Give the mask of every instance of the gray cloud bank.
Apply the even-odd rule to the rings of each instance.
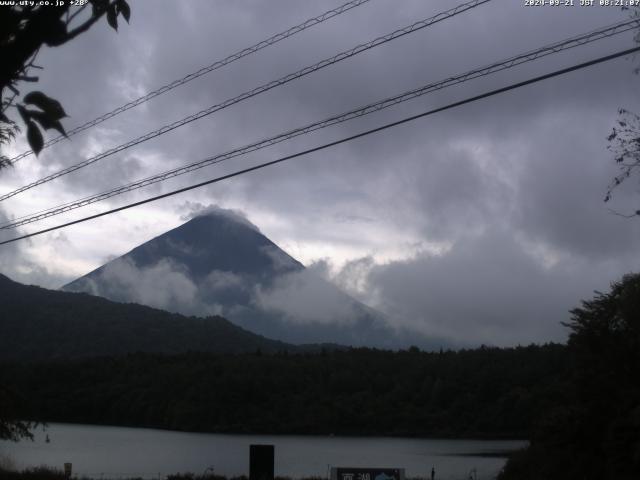
[[[157,237],[64,287],[71,291],[82,291],[117,301],[139,303],[183,314],[200,316],[221,315],[242,326],[269,337],[294,343],[336,343],[350,345],[395,348],[408,346],[409,342],[431,348],[442,345],[443,339],[412,334],[404,328],[396,326],[382,315],[351,298],[311,269],[306,269],[262,235],[243,213],[212,207],[198,210],[203,212],[180,227]]]
[[[566,332],[558,323],[567,319],[567,310],[627,272],[639,269],[640,222],[611,215],[602,201],[607,184],[617,171],[605,142],[620,107],[640,110],[639,78],[632,71],[638,59],[622,59],[443,113],[352,143],[147,207],[144,220],[140,216],[114,216],[95,227],[76,227],[66,238],[49,236],[0,253],[3,271],[21,280],[48,285],[86,271],[68,262],[78,257],[95,268],[109,255],[119,255],[213,204],[243,211],[262,232],[315,271],[403,326],[461,342],[506,344],[565,339]],[[50,206],[221,152],[431,82],[622,19],[627,14],[615,8],[524,8],[521,2],[495,0],[485,6],[238,105],[78,173],[62,178],[5,207],[17,215]],[[147,91],[334,5],[280,0],[269,2],[138,2],[133,9],[133,24],[115,34],[104,24],[64,48],[42,51],[42,89],[60,99],[74,122],[92,118],[134,97],[137,91]],[[452,6],[451,1],[403,1],[401,5],[377,0],[295,38],[203,78],[58,146],[0,175],[2,191],[14,187],[213,104],[354,45]],[[631,33],[436,93],[393,109],[293,141],[126,196],[131,201],[307,148],[378,125],[634,45]],[[177,264],[157,264],[138,274],[125,263],[112,275],[141,276],[135,283],[122,278],[123,285],[140,285],[140,298],[162,305],[200,301]],[[266,309],[283,309],[302,319],[301,307],[323,303],[320,296],[297,302],[309,292],[294,273],[276,284],[241,293]],[[638,206],[638,184],[630,181],[611,206],[622,211]],[[167,275],[164,287],[183,289],[172,297],[155,293],[147,277]],[[234,281],[222,272],[210,280],[213,289]],[[125,197],[107,203],[111,208],[124,203]]]

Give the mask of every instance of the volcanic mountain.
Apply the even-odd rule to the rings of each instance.
[[[147,242],[63,287],[65,291],[84,292],[116,301],[138,303],[182,314],[202,316],[221,315],[237,325],[261,335],[291,343],[335,343],[346,345],[396,348],[413,344],[425,346],[428,342],[418,336],[392,328],[382,314],[362,304],[308,269],[277,246],[242,215],[233,211],[216,208],[194,218],[182,225]]]

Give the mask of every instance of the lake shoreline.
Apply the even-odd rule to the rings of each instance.
[[[407,478],[428,477],[432,467],[443,474],[437,478],[468,478],[468,472],[475,468],[478,472],[478,480],[491,480],[505,464],[504,451],[517,451],[527,445],[525,441],[434,439],[370,436],[266,435],[193,433],[145,428],[51,423],[44,432],[41,428],[34,432],[35,440],[16,443],[0,442],[0,452],[18,471],[43,465],[61,469],[64,463],[72,463],[74,476],[92,478],[131,478],[152,479],[165,478],[178,472],[190,472],[201,474],[212,467],[216,475],[232,478],[248,474],[250,446],[256,444],[274,444],[275,476],[296,479],[314,477],[327,478],[329,466],[383,468],[404,468]]]
[[[4,480],[67,480],[67,478],[62,470],[43,468],[37,468],[20,471],[13,471],[0,468],[0,477]],[[181,472],[167,475],[166,480],[249,480],[248,476],[244,475],[233,477],[211,474],[198,475],[191,472]],[[325,477],[299,477],[295,478],[289,477],[275,476],[273,480],[325,480]],[[97,478],[84,476],[78,477],[72,474],[72,479],[87,480],[113,480],[105,477]],[[429,477],[407,477],[406,480],[427,480]],[[134,477],[124,478],[118,477],[117,480],[140,480],[140,477]]]
[[[121,424],[93,422],[89,423],[67,421],[57,420],[28,420],[39,424],[38,430],[49,424],[113,428],[132,428],[142,430],[209,435],[252,436],[273,436],[277,437],[298,436],[316,438],[387,438],[391,439],[404,438],[427,440],[465,440],[488,441],[526,441],[526,433],[519,437],[510,435],[490,434],[465,435],[461,436],[451,435],[438,435],[430,436],[408,433],[399,433],[385,434],[373,432],[339,433],[308,433],[299,431],[285,432],[259,431],[223,430],[224,431],[174,429],[161,426],[121,423]]]

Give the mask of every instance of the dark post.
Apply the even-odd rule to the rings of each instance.
[[[274,445],[250,445],[250,480],[274,480]]]

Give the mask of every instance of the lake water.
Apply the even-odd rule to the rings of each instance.
[[[34,442],[25,441],[17,443],[0,442],[0,461],[8,459],[18,468],[46,465],[62,469],[64,462],[72,462],[74,475],[108,479],[138,476],[149,479],[165,478],[169,473],[188,472],[201,474],[211,466],[217,474],[233,476],[249,473],[249,444],[275,444],[275,475],[298,478],[305,476],[327,477],[329,467],[394,467],[405,468],[407,477],[428,477],[433,465],[437,480],[467,480],[473,468],[478,480],[493,479],[505,463],[505,458],[482,455],[521,448],[527,443],[522,441],[445,440],[372,437],[337,437],[202,434],[148,429],[64,424],[50,424],[45,432],[37,431]],[[51,442],[45,442],[47,434]]]

